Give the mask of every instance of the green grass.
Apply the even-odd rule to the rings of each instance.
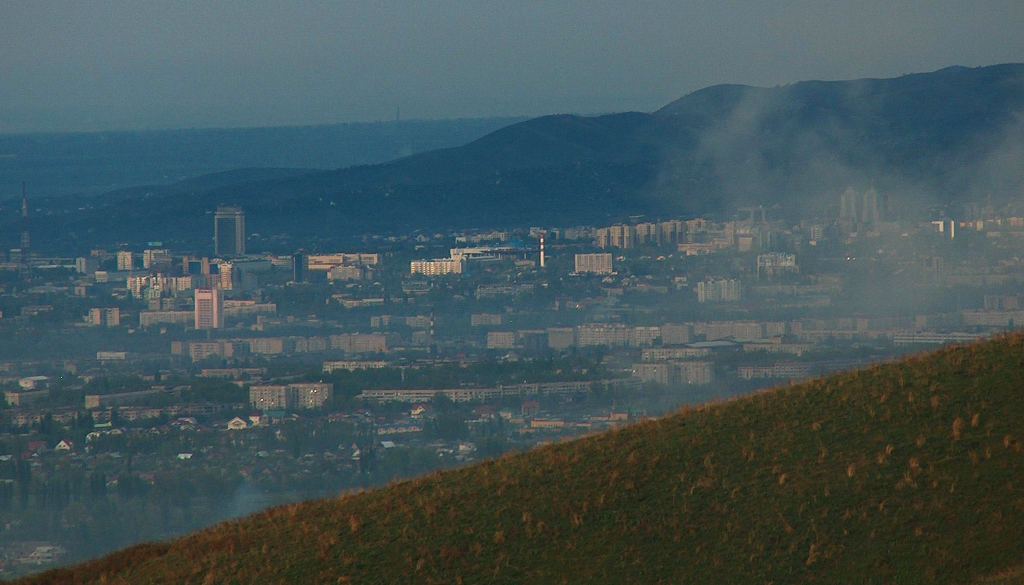
[[[32,583],[407,583],[1012,583],[1024,551],[1024,336],[1013,336],[711,405],[628,428],[342,498],[282,507],[171,542],[131,548],[103,559],[26,579]]]

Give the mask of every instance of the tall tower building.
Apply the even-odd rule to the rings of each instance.
[[[117,270],[131,272],[134,268],[134,258],[132,252],[127,250],[122,250],[117,252],[116,260],[117,264]]]
[[[858,221],[860,216],[859,195],[852,187],[848,187],[840,196],[840,206],[839,223],[851,230]]]
[[[226,257],[240,256],[245,254],[246,250],[245,216],[243,210],[238,207],[219,207],[215,212],[214,233],[215,255]]]
[[[234,290],[234,285],[236,277],[233,264],[229,262],[220,262],[217,266],[218,271],[215,279],[211,279],[216,283],[213,285],[222,290]]]
[[[861,223],[868,227],[874,228],[881,222],[881,216],[878,193],[873,187],[863,194],[863,204],[861,208]]]
[[[21,204],[22,222],[22,228],[20,240],[20,246],[23,254],[23,258],[27,259],[30,249],[29,218],[29,208],[25,183],[23,181],[22,186],[22,200]]]
[[[195,289],[194,325],[197,330],[212,329],[219,329],[223,327],[223,300],[221,291],[217,288],[203,289]]]
[[[295,253],[292,257],[293,275],[292,282],[299,283],[305,282],[308,268],[308,255],[303,251]]]

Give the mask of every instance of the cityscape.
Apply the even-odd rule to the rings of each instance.
[[[305,0],[166,2],[51,0],[0,5],[0,585],[678,585],[1024,585],[1024,2],[1017,0],[898,2],[593,2],[312,2]]]
[[[32,251],[32,202],[22,195],[23,230],[0,273],[3,393],[0,496],[10,518],[1,534],[5,576],[92,557],[135,541],[165,538],[272,505],[358,489],[656,417],[681,406],[715,401],[856,368],[949,343],[965,343],[1024,324],[1020,249],[1024,217],[977,204],[956,218],[942,214],[914,221],[895,217],[875,188],[835,192],[834,215],[791,222],[762,207],[738,209],[732,218],[638,219],[613,225],[474,230],[367,237],[362,248],[277,254],[255,251],[248,242],[244,208],[229,205],[213,209],[208,250],[174,250],[151,241],[146,247],[84,250],[76,257],[48,257]],[[111,505],[133,520],[108,524]],[[102,547],[90,535],[104,533]]]

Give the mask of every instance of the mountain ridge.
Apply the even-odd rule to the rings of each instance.
[[[30,197],[88,197],[134,186],[170,184],[193,177],[235,169],[297,167],[323,170],[362,164],[386,162],[405,155],[443,147],[459,145],[523,118],[518,117],[475,119],[415,120],[245,128],[199,128],[168,130],[117,130],[90,132],[0,134],[0,205],[7,199],[19,199],[21,182],[27,183]]]
[[[997,201],[1013,200],[1024,186],[1024,170],[1010,162],[1024,146],[1024,64],[1009,64],[978,68],[953,68],[883,80],[809,81],[769,89],[724,84],[695,91],[651,113],[632,112],[595,116],[551,115],[512,124],[461,146],[425,152],[384,163],[304,174],[296,177],[243,183],[153,198],[131,210],[102,205],[85,211],[65,209],[54,214],[52,228],[36,239],[91,242],[115,235],[122,241],[168,240],[168,236],[152,234],[152,225],[181,236],[186,244],[208,243],[208,226],[196,220],[218,203],[244,205],[254,231],[288,237],[303,233],[351,235],[488,226],[571,225],[618,220],[635,214],[653,217],[723,214],[743,204],[777,205],[787,213],[827,213],[833,199],[850,184],[871,184],[902,202],[899,208],[957,204],[991,195]],[[167,218],[162,206],[174,205],[181,213]]]

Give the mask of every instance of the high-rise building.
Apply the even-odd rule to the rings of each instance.
[[[234,285],[236,278],[236,276],[233,263],[228,262],[222,262],[217,265],[218,271],[215,281],[219,289],[226,290],[234,290]]]
[[[640,223],[635,226],[636,242],[642,245],[656,245],[660,243],[659,238],[658,224],[649,222],[647,223]]]
[[[214,233],[215,254],[219,256],[228,257],[245,255],[246,249],[245,220],[244,211],[238,207],[219,207],[215,212]]]
[[[30,250],[29,218],[29,207],[25,183],[22,183],[22,200],[21,204],[22,224],[22,230],[20,240],[20,246],[25,259],[28,255]]]
[[[839,222],[848,228],[852,228],[858,221],[860,216],[859,195],[852,187],[848,187],[840,196],[840,207]]]
[[[614,225],[609,228],[610,236],[609,246],[613,248],[629,249],[634,247],[636,242],[636,228],[631,225]]]
[[[683,234],[685,233],[686,224],[682,221],[678,220],[670,220],[658,223],[659,231],[660,244],[665,245],[676,244],[682,241]]]
[[[870,188],[862,193],[859,193],[850,187],[840,195],[840,211],[838,223],[842,229],[848,232],[857,231],[872,231],[877,230],[883,218],[884,212],[884,202],[875,188]]]
[[[127,250],[117,251],[117,270],[131,272],[134,268],[134,261],[132,252]]]
[[[91,308],[88,320],[91,325],[95,326],[118,327],[120,324],[120,309],[116,307],[112,308]]]
[[[195,289],[194,325],[196,329],[218,329],[223,327],[223,300],[221,291],[216,288],[208,289]]]
[[[98,263],[95,257],[78,257],[75,261],[75,267],[78,274],[90,275],[95,273],[98,268]]]
[[[303,252],[298,252],[292,256],[293,277],[291,281],[298,283],[306,282],[306,272],[308,268],[308,256]]]
[[[164,269],[169,268],[172,262],[172,257],[169,250],[163,249],[147,249],[143,251],[143,268],[149,270]]]
[[[879,196],[877,191],[873,187],[863,194],[863,204],[861,208],[861,223],[868,228],[875,228],[881,222],[881,215],[879,203]]]
[[[695,289],[698,298],[698,302],[702,303],[715,302],[737,302],[741,300],[742,296],[742,290],[740,281],[736,279],[721,279],[709,278],[704,281],[698,283]]]

